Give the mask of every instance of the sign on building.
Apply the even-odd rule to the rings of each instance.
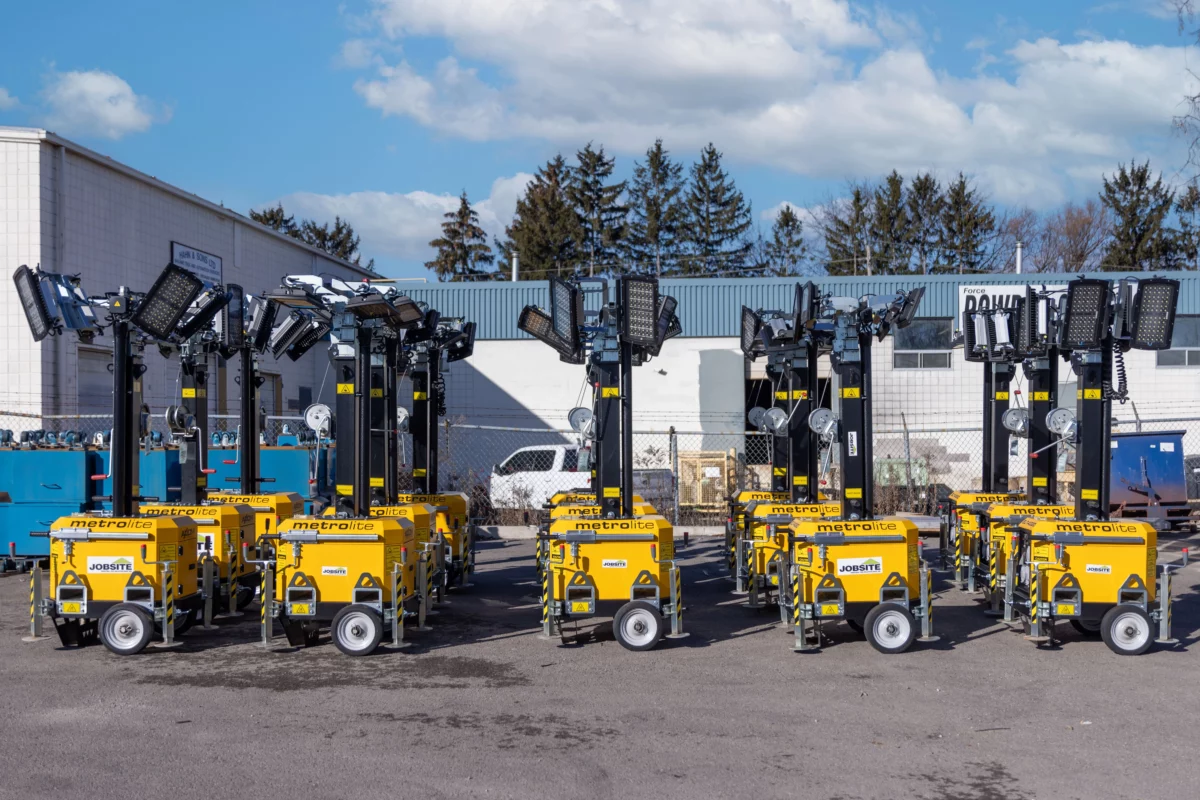
[[[187,246],[178,242],[171,241],[171,260],[174,265],[189,271],[207,283],[214,284],[223,283],[223,265],[220,257]]]
[[[958,313],[956,327],[961,327],[962,316],[964,312],[1000,308],[1011,308],[1016,306],[1017,302],[1025,296],[1026,285],[1017,283],[994,285],[960,284],[958,288]],[[1031,279],[1030,283],[1034,284],[1039,290],[1044,289],[1051,291],[1066,291],[1066,284],[1043,285]]]

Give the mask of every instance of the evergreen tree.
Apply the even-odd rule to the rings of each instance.
[[[960,172],[958,178],[948,186],[941,216],[941,229],[938,243],[941,259],[934,271],[961,274],[986,272],[992,260],[989,246],[996,232],[996,220],[993,212],[978,195],[977,191]]]
[[[1176,209],[1179,224],[1178,243],[1179,267],[1186,269],[1197,269],[1200,258],[1200,189],[1192,182],[1177,196]]]
[[[849,199],[827,205],[822,216],[822,234],[825,242],[826,270],[830,276],[856,275],[868,272],[870,247],[869,229],[872,212],[870,189],[861,185],[853,185]]]
[[[915,262],[914,267],[924,274],[928,274],[937,260],[937,247],[939,239],[944,198],[938,180],[930,173],[916,175],[910,182],[907,195],[906,207],[909,224],[909,240]]]
[[[1174,206],[1174,191],[1164,185],[1161,175],[1154,179],[1148,161],[1143,164],[1119,165],[1116,175],[1104,178],[1100,200],[1112,215],[1112,232],[1099,264],[1102,270],[1148,270],[1174,267],[1178,260],[1178,232],[1170,226],[1169,217]]]
[[[572,170],[562,156],[558,155],[541,168],[517,204],[512,224],[507,227],[505,242],[496,241],[502,263],[510,263],[514,252],[518,257],[520,277],[530,280],[544,279],[554,275],[569,275],[575,272],[582,260],[581,244],[585,235],[579,219],[567,198],[567,188],[572,180]]]
[[[801,274],[801,268],[807,257],[808,248],[803,236],[803,222],[790,205],[784,205],[780,210],[772,226],[771,237],[765,244],[765,267],[764,274],[775,276],[789,276]]]
[[[625,191],[626,182],[608,183],[614,169],[615,159],[606,157],[602,146],[595,151],[590,142],[576,154],[578,165],[573,171],[572,179],[567,187],[567,197],[580,218],[583,232],[583,253],[587,260],[589,275],[595,276],[598,267],[602,271],[614,271],[618,256],[617,247],[624,234],[627,206],[621,204],[621,198]]]
[[[680,270],[686,274],[709,274],[741,270],[744,266],[754,244],[746,236],[752,225],[750,205],[721,167],[721,154],[711,143],[702,150],[700,161],[694,164],[691,171],[691,180],[686,201],[687,217],[685,230],[691,256]]]
[[[659,138],[647,151],[645,162],[636,163],[628,196],[629,212],[624,248],[632,269],[644,269],[652,264],[655,276],[677,271],[677,259],[686,209],[680,196],[683,189],[682,165],[672,161]]]
[[[274,207],[258,211],[251,209],[249,213],[251,219],[270,228],[324,251],[335,257],[349,262],[374,272],[374,259],[363,265],[359,251],[360,239],[355,233],[351,223],[336,216],[332,226],[328,223],[319,224],[313,220],[303,220],[298,226],[293,216],[287,215],[280,203]]]
[[[478,213],[472,208],[465,189],[460,197],[459,209],[444,214],[445,221],[442,225],[442,236],[430,242],[430,246],[437,251],[435,258],[424,265],[435,272],[440,281],[466,280],[493,276],[492,266],[494,257],[487,243],[486,233],[479,225]]]
[[[908,272],[911,255],[911,223],[908,212],[904,189],[904,179],[894,170],[885,179],[883,184],[877,187],[874,193],[870,230],[874,274],[902,274]]]
[[[298,229],[293,216],[286,214],[280,202],[274,207],[267,208],[261,211],[250,210],[249,215],[251,219],[272,229],[298,239]]]

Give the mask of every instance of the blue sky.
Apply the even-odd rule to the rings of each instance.
[[[943,175],[966,170],[1000,205],[1044,207],[1093,195],[1101,174],[1121,160],[1149,157],[1170,176],[1183,166],[1182,142],[1171,134],[1171,119],[1188,84],[1186,65],[1197,61],[1162,0],[848,3],[841,0],[606,0],[547,0],[534,8],[520,0],[362,0],[343,4],[308,2],[66,4],[13,4],[4,14],[11,36],[0,51],[0,124],[44,126],[151,174],[240,211],[279,199],[305,216],[348,216],[363,235],[364,250],[390,275],[419,276],[440,216],[464,188],[480,206],[486,228],[500,232],[529,174],[548,157],[595,140],[616,154],[622,176],[657,135],[686,162],[710,139],[725,152],[729,169],[762,218],[784,202],[811,207],[837,196],[847,180],[929,168]]]

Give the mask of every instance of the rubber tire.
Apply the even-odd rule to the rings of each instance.
[[[237,590],[237,608],[240,610],[247,608],[254,600],[256,596],[256,591],[255,587],[249,586],[238,586]]]
[[[1139,655],[1146,652],[1154,642],[1154,631],[1153,624],[1148,614],[1139,606],[1131,604],[1120,604],[1112,608],[1104,615],[1100,630],[1103,641],[1114,653],[1121,655]],[[1145,641],[1133,649],[1124,649],[1114,642],[1111,633],[1116,623],[1117,618],[1126,614],[1133,614],[1143,619],[1147,627],[1148,632]]]
[[[856,634],[863,635],[865,630],[863,623],[853,619],[846,618],[844,620],[847,624]]]
[[[1087,621],[1074,618],[1069,620],[1071,626],[1081,635],[1088,638],[1094,638],[1101,636],[1102,627],[1102,623],[1098,621]]]
[[[631,601],[622,606],[618,611],[613,621],[613,632],[616,639],[623,647],[629,650],[638,652],[647,651],[655,647],[664,635],[666,625],[658,609],[650,603],[643,601]],[[623,634],[623,625],[626,617],[635,612],[647,612],[643,614],[639,613],[639,617],[653,619],[656,627],[647,642],[633,642],[626,639]]]
[[[176,608],[176,617],[175,628],[173,636],[177,638],[181,636],[191,629],[195,623],[199,615],[199,610],[195,609],[185,610]],[[161,638],[163,632],[161,623],[156,620],[154,626],[155,634]]]
[[[123,656],[139,654],[149,645],[155,634],[155,626],[153,618],[140,606],[130,603],[118,603],[110,608],[101,616],[97,628],[99,638],[105,647],[114,654]],[[114,644],[105,633],[109,625],[114,625],[116,616],[131,612],[138,617],[141,625],[141,634],[132,644],[122,647]]]
[[[873,607],[868,613],[864,622],[864,632],[868,642],[878,651],[885,654],[896,654],[901,653],[908,649],[916,638],[917,634],[917,623],[909,609],[901,604],[893,602],[885,602]],[[888,612],[899,613],[907,620],[909,627],[909,636],[898,645],[888,647],[876,639],[874,633],[877,620]]]
[[[370,655],[378,648],[383,634],[383,619],[375,610],[367,606],[359,604],[351,604],[339,610],[333,619],[330,629],[332,642],[345,655],[358,657]],[[342,622],[351,614],[359,614],[372,623],[373,629],[367,637],[368,645],[360,648],[352,647],[343,641],[339,633]]]

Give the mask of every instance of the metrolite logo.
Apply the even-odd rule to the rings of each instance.
[[[842,532],[862,532],[893,531],[900,530],[900,525],[892,522],[873,521],[875,522],[851,522],[823,523],[817,525],[817,531],[837,533]]]
[[[654,522],[629,520],[616,520],[614,521],[601,521],[591,522],[581,521],[576,524],[579,529],[593,530],[601,532],[630,531],[636,530],[643,531],[655,531],[657,527]]]
[[[118,519],[84,519],[80,520],[72,519],[72,527],[77,527],[81,525],[91,530],[150,530],[154,528],[154,523],[144,520]]]
[[[866,557],[864,558],[837,559],[837,575],[858,575],[883,574],[882,557]]]
[[[374,523],[360,521],[292,521],[292,529],[321,531],[328,532],[374,532],[378,529]]]
[[[134,565],[132,559],[124,557],[87,557],[87,572],[99,574],[132,574]]]

